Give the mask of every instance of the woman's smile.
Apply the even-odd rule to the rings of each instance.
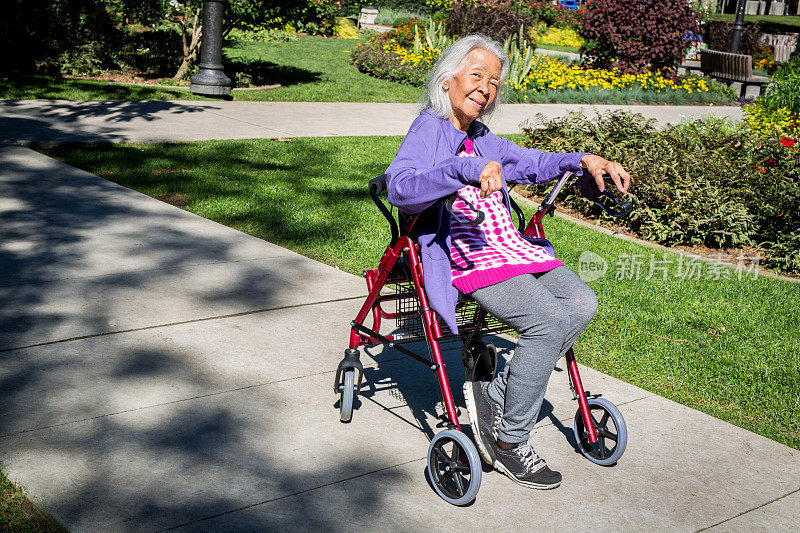
[[[485,101],[479,101],[478,99],[471,97],[468,99],[477,107],[481,109],[485,106]]]

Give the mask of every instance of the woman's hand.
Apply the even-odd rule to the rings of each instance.
[[[623,194],[627,192],[631,177],[619,162],[611,162],[599,156],[592,154],[587,154],[580,161],[581,166],[589,171],[594,178],[600,191],[604,191],[605,187],[603,176],[606,173],[610,175],[618,190]]]
[[[490,161],[483,170],[480,175],[480,198],[485,198],[502,188],[501,169],[501,165],[495,161]]]

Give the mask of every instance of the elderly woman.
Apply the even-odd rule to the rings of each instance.
[[[457,332],[455,309],[459,291],[469,295],[492,314],[520,333],[514,357],[491,382],[466,383],[465,396],[478,447],[484,459],[515,481],[529,487],[548,489],[560,485],[561,474],[550,469],[528,442],[539,412],[550,375],[556,362],[588,324],[598,307],[594,293],[580,278],[544,249],[523,239],[513,227],[506,183],[544,183],[569,171],[581,174],[585,168],[603,191],[603,173],[610,174],[617,188],[624,193],[631,178],[621,165],[587,153],[549,153],[523,148],[493,134],[477,119],[496,110],[508,69],[508,59],[501,45],[479,34],[460,39],[444,52],[429,77],[422,113],[415,119],[387,171],[389,201],[407,214],[423,214],[415,230],[420,245],[427,293],[432,307],[453,331]],[[458,192],[460,197],[452,206],[457,211],[466,207],[464,199],[486,213],[485,220],[477,227],[466,226],[450,216],[439,200]]]

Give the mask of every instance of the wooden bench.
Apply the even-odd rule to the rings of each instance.
[[[741,83],[740,97],[744,97],[748,86],[752,85],[761,86],[769,83],[769,78],[764,76],[757,76],[752,74],[752,57],[748,55],[736,54],[712,50],[700,50],[700,70],[704,75],[725,81],[729,85],[735,82]]]

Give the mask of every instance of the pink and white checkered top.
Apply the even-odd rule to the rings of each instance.
[[[503,202],[502,191],[497,191],[485,199],[480,198],[480,189],[470,185],[459,189],[458,194],[485,213],[485,219],[480,225],[473,227],[464,225],[452,217],[450,231],[451,237],[450,254],[452,284],[462,293],[467,294],[481,288],[496,284],[521,274],[546,272],[564,264],[548,253],[543,247],[532,244],[523,238],[515,228],[509,212]],[[453,202],[453,211],[461,218],[474,220],[474,214],[462,199],[458,198]],[[474,144],[467,138],[459,155],[461,158],[474,156]]]

